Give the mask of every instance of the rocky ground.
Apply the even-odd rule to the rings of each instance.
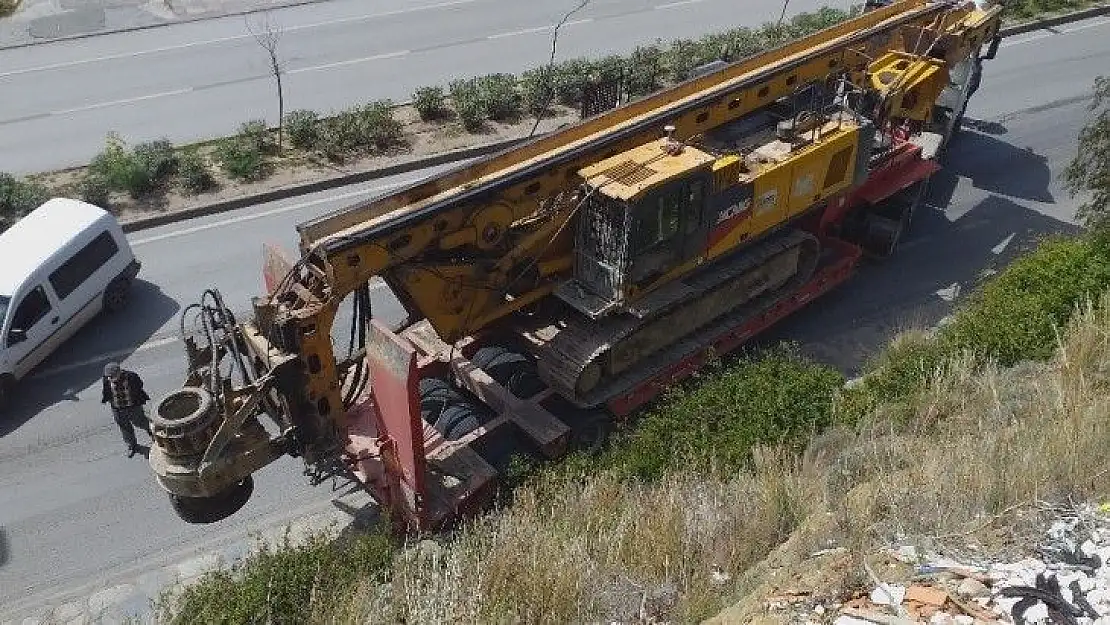
[[[764,563],[769,579],[743,601],[712,620],[717,623],[873,625],[886,624],[974,625],[992,623],[1080,625],[1110,624],[1110,503],[1097,507],[1088,504],[1069,509],[1031,506],[1009,513],[1019,520],[992,547],[947,537],[933,545],[905,541],[861,559],[844,546],[832,546],[792,557],[789,542]]]

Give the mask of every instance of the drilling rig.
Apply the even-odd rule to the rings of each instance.
[[[236,513],[252,495],[254,472],[284,456],[301,457],[314,483],[341,475],[358,483],[407,528],[436,529],[483,508],[493,495],[500,470],[481,445],[500,432],[551,459],[575,446],[595,443],[613,420],[625,418],[714,357],[731,351],[851,277],[863,259],[894,254],[980,81],[983,60],[995,57],[1003,8],[927,0],[870,3],[864,12],[827,29],[761,54],[706,69],[689,80],[384,195],[297,225],[300,257],[293,261],[265,245],[263,266],[266,294],[253,298],[250,319],[237,320],[216,289],[181,314],[188,369],[183,386],[162,398],[151,418],[155,440],[149,464],[180,518],[192,523],[209,523]],[[351,305],[349,353],[338,355],[331,331],[345,302]],[[407,318],[390,325],[372,311],[385,289],[399,302]],[[201,330],[186,336],[188,314]]]

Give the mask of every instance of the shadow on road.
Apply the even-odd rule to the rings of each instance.
[[[0,568],[4,567],[10,559],[10,547],[6,531],[0,526]]]
[[[59,402],[78,401],[77,393],[100,381],[104,365],[110,358],[123,362],[179,311],[179,303],[164,294],[157,285],[138,278],[134,284],[129,306],[118,315],[102,314],[90,322],[16,386],[12,404],[0,423],[0,437],[10,434],[49,406]]]
[[[965,130],[957,135],[951,143],[944,161],[944,168],[935,175],[930,185],[930,202],[935,206],[947,206],[952,198],[956,185],[961,178],[968,179],[976,189],[1013,198],[1054,204],[1055,200],[1049,188],[1052,174],[1047,158],[1027,148],[1020,148],[992,135],[1005,135],[1007,131],[1001,124],[983,122],[992,128],[990,134]]]
[[[965,130],[951,146],[945,169],[937,173],[931,185],[928,204],[915,213],[914,221],[900,250],[889,260],[865,262],[851,281],[808,306],[767,333],[754,346],[765,347],[784,340],[798,343],[803,353],[834,366],[849,376],[858,375],[869,359],[902,331],[933,326],[984,278],[1001,269],[1046,236],[1078,234],[1079,227],[1015,203],[1014,198],[1054,203],[1048,186],[1052,176],[1047,159],[989,136]],[[972,199],[955,195],[960,178],[969,179],[975,188],[998,192],[970,205]]]

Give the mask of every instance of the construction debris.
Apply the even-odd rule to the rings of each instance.
[[[990,561],[985,557],[956,561],[912,545],[898,545],[883,555],[890,564],[863,565],[872,586],[841,604],[778,601],[775,609],[794,611],[798,623],[831,622],[835,625],[980,625],[998,623],[1021,625],[1110,625],[1110,505],[1073,509],[1052,524],[1041,544],[1029,546],[1030,556],[1009,562]],[[804,617],[790,608],[807,610]]]

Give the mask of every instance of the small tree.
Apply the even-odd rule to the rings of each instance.
[[[1100,228],[1110,225],[1110,78],[1100,75],[1094,82],[1094,99],[1089,108],[1092,116],[1079,133],[1077,154],[1063,173],[1063,181],[1073,197],[1082,192],[1091,192],[1091,198],[1082,204],[1077,215],[1089,228]]]
[[[275,26],[270,20],[269,12],[262,12],[262,24],[256,29],[251,27],[249,17],[246,21],[248,29],[266,53],[269,61],[269,70],[275,81],[278,100],[278,128],[277,151],[280,156],[282,152],[283,144],[283,129],[285,113],[284,108],[284,96],[282,78],[284,71],[284,67],[279,57],[278,46],[281,35],[281,26]]]

